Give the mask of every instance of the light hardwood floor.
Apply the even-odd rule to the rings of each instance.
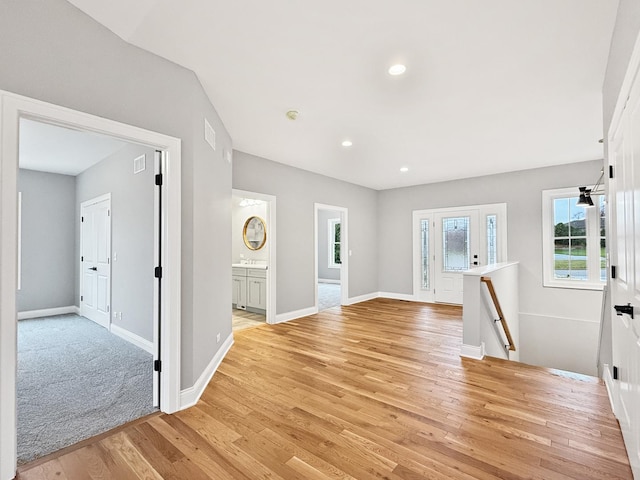
[[[236,331],[263,325],[266,323],[266,316],[245,311],[237,309],[232,309],[232,327],[234,332]]]
[[[157,415],[36,464],[23,466],[18,479],[231,479],[443,479],[632,479],[620,431],[609,404],[604,385],[597,379],[493,359],[478,361],[459,358],[462,327],[460,308],[378,299],[277,325],[265,325],[235,333],[235,343],[196,406],[173,415]]]

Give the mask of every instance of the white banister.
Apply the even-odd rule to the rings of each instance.
[[[463,344],[461,352],[461,356],[481,359],[486,355],[513,360],[519,360],[519,313],[518,290],[518,262],[505,262],[498,264],[471,269],[463,273]],[[491,294],[490,287],[495,291]]]

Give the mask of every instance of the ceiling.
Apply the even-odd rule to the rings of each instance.
[[[296,0],[162,0],[110,0],[70,0],[75,5],[130,43],[194,70],[233,139],[234,149],[376,189],[383,189],[602,158],[602,87],[618,0],[349,0],[325,0],[313,3]],[[405,75],[391,76],[386,70],[397,62],[407,66]],[[298,110],[297,121],[285,117],[288,110]],[[347,138],[354,144],[346,149],[340,143]]]
[[[127,143],[112,137],[90,132],[76,130],[22,118],[20,122],[19,157],[19,164],[20,168],[75,176],[114,153],[123,148]]]

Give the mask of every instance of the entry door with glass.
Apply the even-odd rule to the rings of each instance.
[[[463,304],[463,272],[474,267],[506,261],[506,204],[493,204],[435,210],[414,211],[414,296],[420,301]]]

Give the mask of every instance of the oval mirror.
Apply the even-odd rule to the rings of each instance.
[[[247,219],[243,228],[243,239],[246,246],[251,250],[258,250],[265,246],[266,240],[266,226],[264,220],[257,216],[252,216]]]

